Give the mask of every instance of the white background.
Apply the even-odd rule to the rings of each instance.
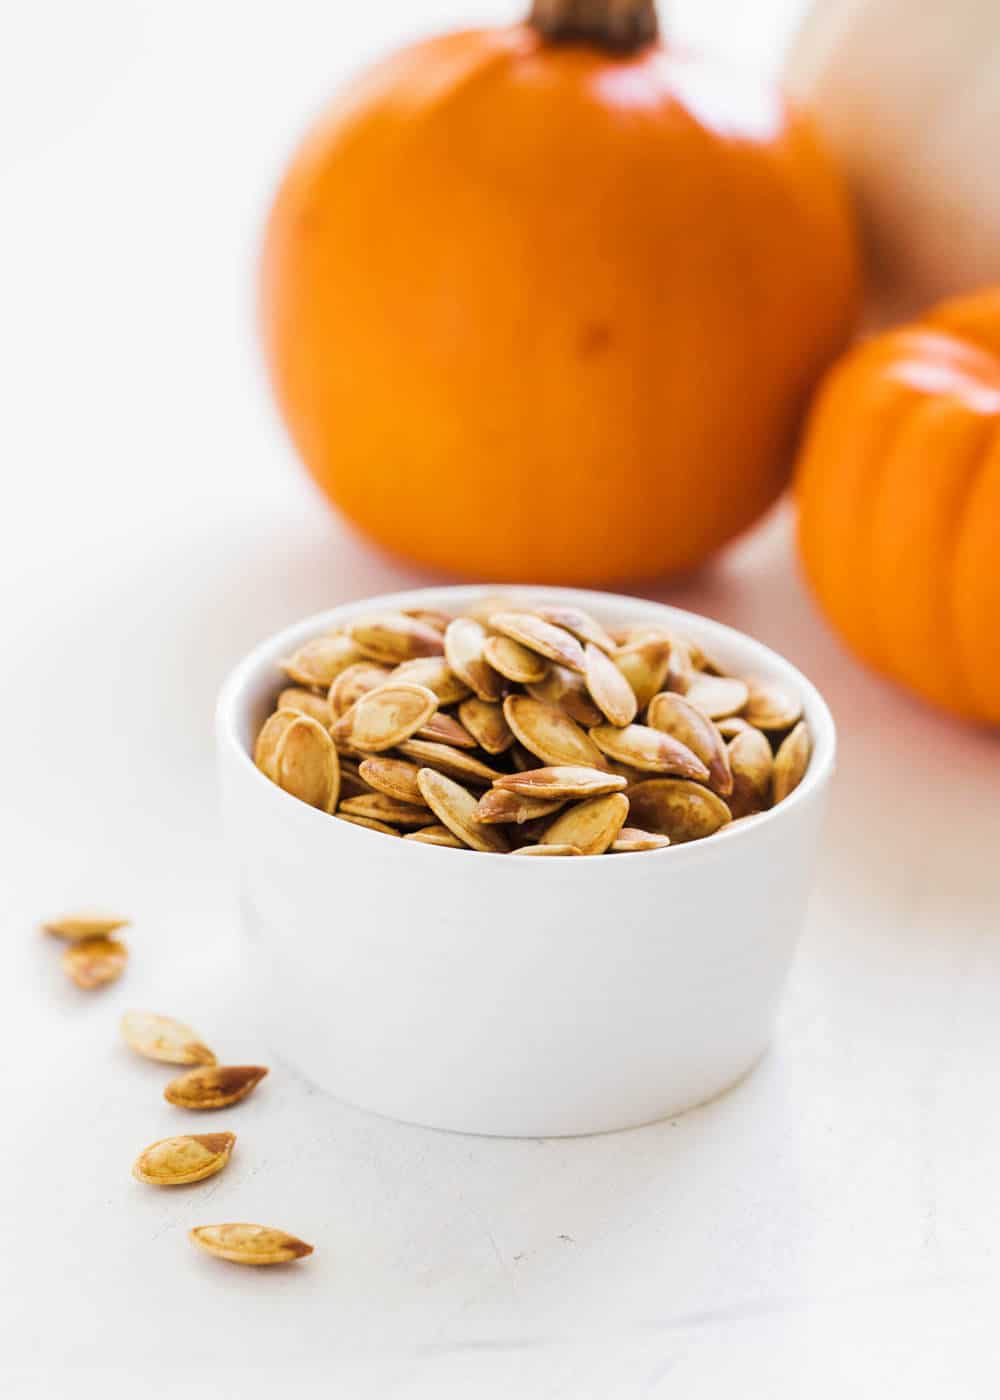
[[[772,1053],[738,1091],[680,1120],[599,1140],[507,1142],[452,1137],[377,1120],[315,1094],[278,1064],[252,1101],[213,1120],[241,1135],[227,1173],[192,1191],[156,1192],[129,1179],[133,1155],[179,1122],[160,1096],[165,1071],[130,1057],[115,1039],[120,1010],[138,1004],[184,1016],[235,1062],[266,1056],[242,979],[240,946],[217,824],[210,727],[213,695],[223,674],[252,641],[304,613],[420,578],[356,542],[332,517],[296,467],[269,405],[254,338],[254,259],[266,200],[292,141],[344,72],[402,38],[459,21],[514,18],[520,6],[447,0],[241,0],[7,0],[0,21],[0,473],[0,590],[4,663],[1,793],[3,1106],[0,1171],[0,1390],[6,1395],[234,1395],[678,1397],[686,1400],[995,1395],[1000,1266],[1000,1069],[997,742],[928,713],[860,671],[827,635],[797,581],[781,515],[699,579],[658,594],[753,631],[804,667],[827,693],[842,730],[842,762],[816,896]],[[63,981],[55,946],[35,932],[40,915],[94,901],[131,914],[132,967],[116,988],[86,996]],[[676,0],[666,8],[673,33],[773,69],[799,7],[795,0]],[[313,1240],[317,1254],[296,1268],[255,1274],[194,1254],[184,1235],[193,1222],[263,1218]]]

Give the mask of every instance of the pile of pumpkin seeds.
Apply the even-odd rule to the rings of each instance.
[[[573,606],[527,606],[513,599],[484,599],[462,616],[422,608],[364,616],[304,644],[280,664],[289,682],[258,734],[253,758],[262,772],[287,792],[338,819],[406,840],[472,850],[538,856],[613,854],[654,850],[707,837],[782,801],[799,784],[809,764],[812,743],[799,698],[767,679],[733,675],[701,647],[658,625],[643,622],[608,628]]]

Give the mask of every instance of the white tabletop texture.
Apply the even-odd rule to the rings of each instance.
[[[717,1103],[672,1122],[594,1140],[498,1141],[447,1135],[386,1122],[328,1100],[279,1063],[251,1101],[212,1118],[241,1137],[227,1173],[190,1191],[152,1191],[129,1177],[135,1152],[179,1123],[159,1094],[166,1074],[120,1046],[115,1023],[127,1005],[165,1010],[189,1020],[237,1063],[269,1057],[243,977],[243,955],[217,817],[210,714],[219,679],[252,642],[297,617],[346,599],[427,580],[369,550],[331,515],[294,462],[266,394],[254,332],[253,276],[262,211],[289,144],[341,75],[398,39],[459,20],[509,19],[517,7],[464,0],[232,0],[8,0],[0,49],[0,166],[2,170],[0,590],[4,647],[0,827],[4,968],[0,989],[3,1100],[0,1160],[0,1393],[6,1396],[417,1396],[821,1400],[996,1396],[1000,1358],[1000,964],[998,743],[922,709],[859,669],[826,632],[791,564],[789,521],[780,513],[701,578],[650,593],[748,629],[790,656],[825,690],[841,728],[841,759],[817,888],[772,1050],[749,1080]],[[95,902],[129,913],[132,966],[113,989],[87,996],[64,981],[55,945],[35,932],[41,915]],[[793,0],[672,0],[674,32],[773,68],[799,6]],[[186,1229],[208,1220],[259,1219],[297,1232],[318,1247],[304,1264],[272,1272],[229,1268],[189,1247]]]

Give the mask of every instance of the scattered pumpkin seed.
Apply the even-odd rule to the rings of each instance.
[[[617,838],[629,811],[629,799],[620,792],[604,796],[598,796],[576,804],[558,816],[542,837],[542,844],[569,845],[576,846],[584,855],[596,855],[605,853]]]
[[[129,925],[130,920],[126,918],[93,914],[77,914],[46,921],[42,926],[45,932],[67,941],[75,941],[93,938],[106,937],[117,930]]]
[[[229,1162],[237,1138],[232,1132],[201,1135],[185,1135],[166,1138],[155,1142],[143,1150],[134,1163],[132,1171],[138,1181],[157,1186],[174,1186],[191,1184],[205,1179],[220,1172]]]
[[[128,958],[128,950],[120,940],[103,937],[80,938],[69,943],[62,956],[62,967],[69,978],[79,987],[86,990],[91,990],[115,981],[125,969]]]
[[[811,754],[811,740],[809,731],[804,721],[800,721],[781,743],[774,758],[773,777],[773,803],[780,803],[799,785],[806,772]]]
[[[425,801],[441,822],[466,845],[480,851],[499,853],[509,851],[509,844],[503,833],[496,828],[480,822],[477,815],[478,799],[465,788],[444,774],[429,768],[421,768],[418,778],[418,782]]]
[[[195,1227],[189,1231],[189,1238],[199,1247],[218,1258],[243,1265],[260,1266],[288,1263],[308,1256],[314,1252],[314,1247],[281,1230],[245,1222]]]
[[[124,1014],[120,1023],[122,1036],[131,1049],[147,1058],[166,1063],[180,1065],[215,1065],[216,1057],[191,1027],[170,1017],[132,1009]]]
[[[211,1110],[230,1106],[247,1097],[268,1072],[267,1068],[259,1066],[225,1066],[214,1065],[199,1067],[179,1076],[170,1082],[164,1090],[164,1099],[177,1106],[197,1110]]]

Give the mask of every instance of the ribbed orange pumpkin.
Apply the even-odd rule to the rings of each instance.
[[[263,326],[273,382],[291,434],[312,475],[349,518],[390,550],[436,568],[482,577],[578,582],[650,575],[693,566],[758,517],[786,485],[799,417],[818,376],[845,342],[853,320],[857,278],[856,241],[840,179],[803,120],[765,83],[665,49],[656,40],[653,0],[536,0],[531,23],[448,35],[397,53],[345,91],[295,156],[270,215],[263,266]]]
[[[918,322],[872,339],[848,353],[829,375],[813,407],[798,466],[799,543],[807,577],[831,623],[860,658],[929,701],[966,718],[1000,724],[1000,292],[999,288],[942,304]]]

